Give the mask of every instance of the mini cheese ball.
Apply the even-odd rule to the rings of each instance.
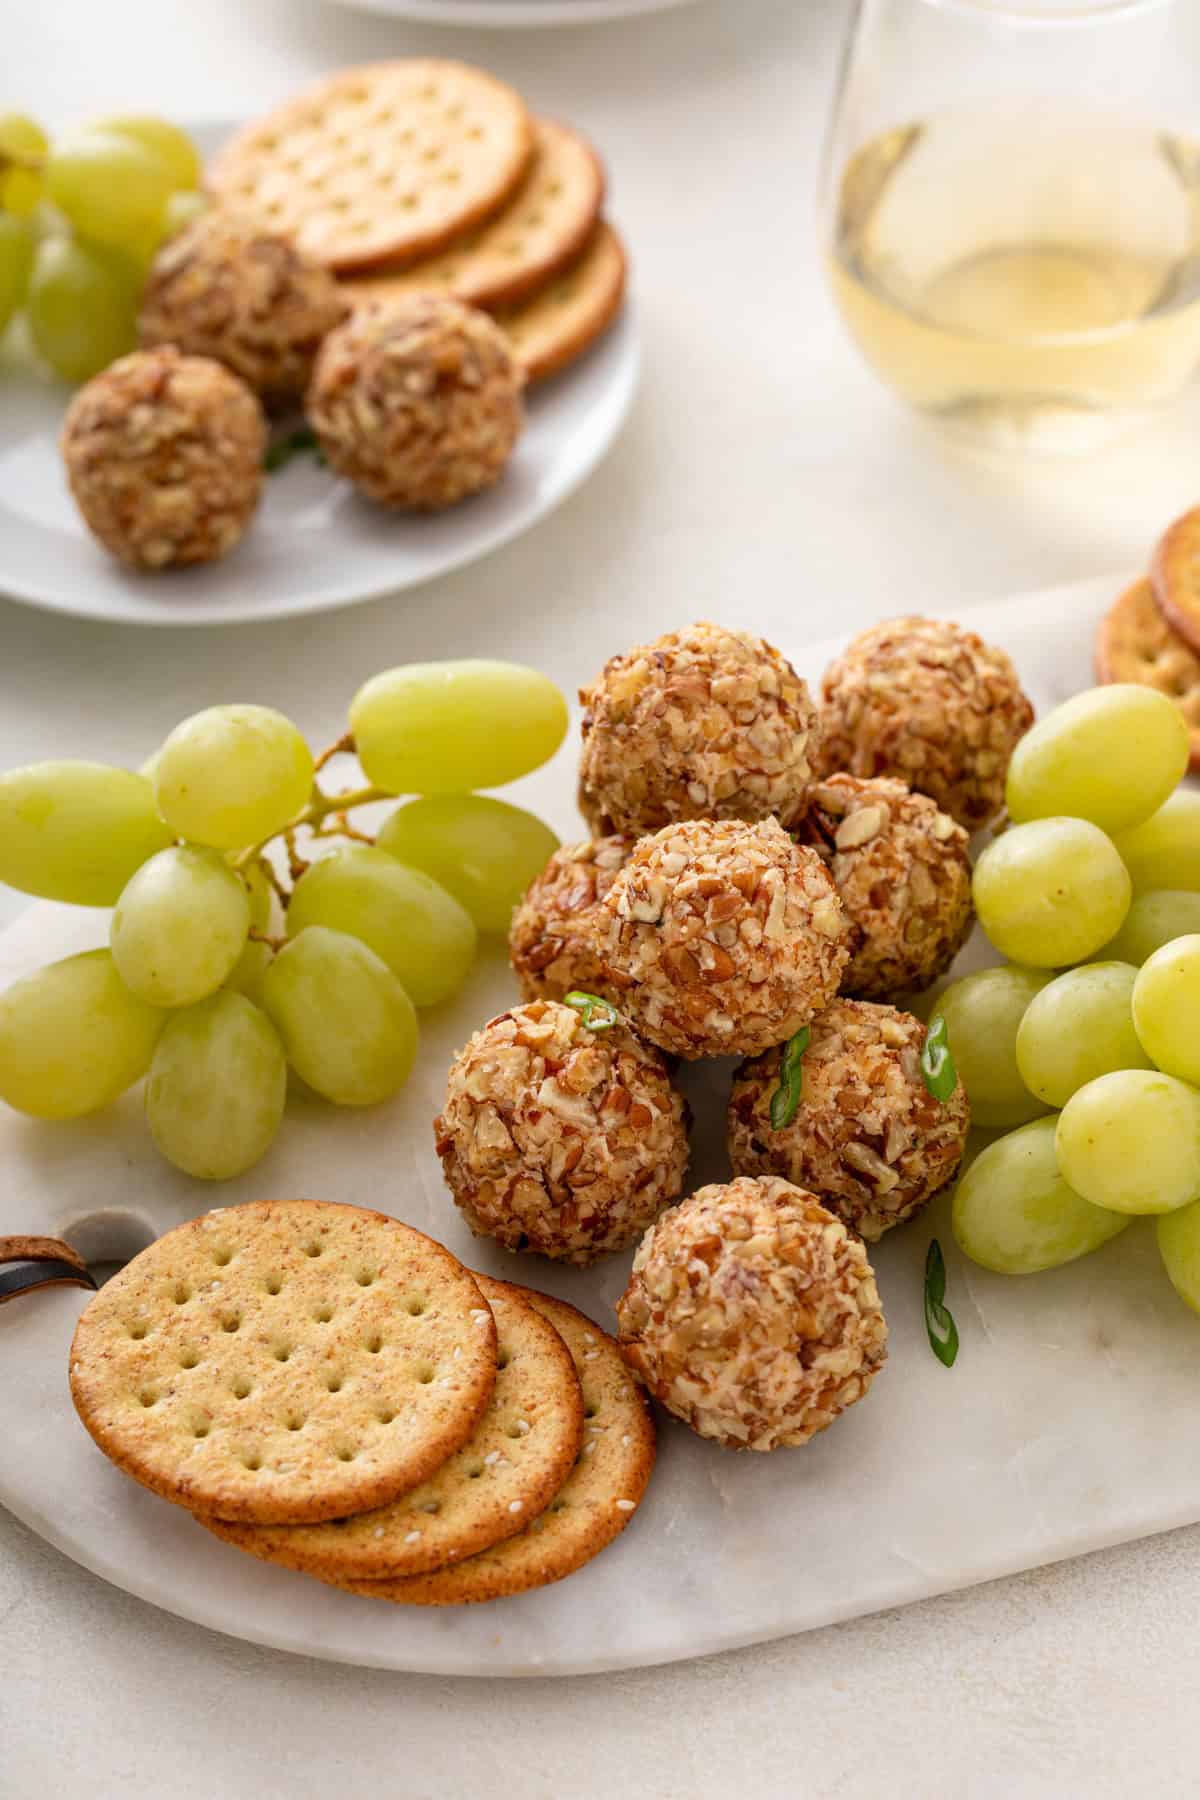
[[[1011,659],[957,624],[906,615],[861,632],[827,671],[823,681],[821,774],[894,777],[929,797],[970,832],[991,823],[1003,808],[1007,767],[1014,747],[1033,722],[1033,707],[1021,688]]]
[[[644,835],[674,821],[707,817],[757,821],[774,815],[786,825],[803,816],[813,770],[816,711],[805,683],[778,651],[758,637],[702,622],[610,659],[594,685],[579,692],[584,711],[579,805],[592,831]]]
[[[70,489],[88,528],[112,555],[133,568],[152,570],[213,561],[235,548],[257,508],[268,429],[257,398],[241,380],[217,362],[164,348],[135,352],[118,360],[78,391],[68,408],[60,442]]]
[[[702,1436],[728,1447],[762,1452],[806,1443],[864,1395],[886,1359],[887,1331],[876,1283],[862,1243],[810,1193],[779,1178],[741,1178],[702,1188],[663,1215],[641,1241],[625,1293],[617,1304],[618,1340],[625,1360],[658,1401]]]
[[[298,402],[304,395],[321,341],[346,316],[348,305],[332,274],[300,253],[287,238],[262,228],[253,218],[216,206],[198,217],[165,244],[154,259],[143,295],[138,324],[140,341],[145,348],[172,343],[186,353],[213,357],[234,371],[272,408]]]
[[[393,509],[434,511],[449,507],[494,484],[503,474],[523,425],[523,374],[500,327],[486,314],[444,295],[419,292],[363,305],[325,339],[316,362],[306,404],[307,415],[330,465],[376,502]]]
[[[972,927],[971,872],[966,831],[926,796],[912,793],[904,784],[887,778],[863,779],[840,773],[813,787],[810,810],[797,836],[819,852],[830,871],[850,921],[852,953],[842,981],[843,992],[865,999],[886,1000],[927,988],[950,967]]]
[[[606,980],[600,958],[598,936],[599,905],[633,850],[634,839],[615,835],[559,847],[551,856],[543,872],[535,878],[515,912],[509,937],[510,959],[525,998],[561,998],[572,989],[602,993]]]
[[[678,823],[640,841],[601,903],[598,936],[607,985],[641,1035],[667,1052],[688,1060],[732,1054],[752,1055],[785,1040],[820,1012],[836,994],[849,953],[846,917],[831,878],[815,850],[796,845],[773,819],[749,826],[735,821],[696,820]]]
[[[606,1029],[591,1029],[580,1011],[559,1002],[535,1000],[493,1019],[473,1037],[451,1067],[444,1110],[433,1126],[445,1179],[471,1230],[513,1251],[530,1251],[580,1266],[635,1243],[648,1224],[682,1191],[688,1156],[686,1107],[670,1080],[663,1057],[639,1041],[619,1017]]]
[[[732,1168],[741,1176],[778,1176],[821,1195],[822,1203],[869,1243],[915,1214],[953,1178],[963,1154],[970,1123],[968,1101],[960,1081],[946,1101],[937,1100],[924,1083],[919,1064],[927,1029],[917,1018],[889,1006],[839,998],[814,1023],[801,1063],[801,1097],[792,1121],[776,1130],[771,1123],[771,1101],[780,1085],[782,1051],[778,1047],[742,1065],[734,1079],[728,1114],[728,1145]]]

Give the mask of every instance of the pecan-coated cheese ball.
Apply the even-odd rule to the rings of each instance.
[[[302,254],[288,238],[262,228],[255,219],[215,206],[167,241],[155,258],[146,283],[138,321],[139,337],[144,348],[173,343],[186,353],[212,357],[235,371],[272,407],[299,401],[306,390],[320,343],[350,310],[338,284],[328,271]]]
[[[741,1177],[727,1184],[704,1187],[665,1213],[644,1237],[617,1310],[619,1344],[628,1364],[661,1403],[700,1434],[730,1448],[763,1451],[806,1443],[864,1395],[886,1359],[887,1330],[875,1280],[862,1243],[811,1194],[780,1179]]]
[[[755,821],[775,816],[786,825],[802,817],[813,769],[816,711],[805,683],[778,651],[758,637],[702,622],[611,659],[593,685],[579,692],[585,710],[579,788],[580,807],[593,833],[624,832],[639,836],[678,820],[712,817]]]
[[[751,1055],[785,1040],[827,1005],[837,992],[849,952],[845,914],[831,878],[816,851],[795,844],[773,819],[752,825],[731,821],[693,820],[676,824],[640,841],[600,905],[599,941],[607,985],[641,1035],[668,1052],[688,1060],[731,1054]]]
[[[444,295],[420,292],[358,306],[347,320],[327,336],[318,355],[306,403],[307,415],[329,464],[380,505],[429,512],[446,508],[494,484],[502,476],[523,426],[523,373],[502,330],[487,314]]]
[[[238,544],[259,502],[268,429],[258,399],[243,382],[218,362],[164,348],[133,353],[117,360],[78,391],[67,410],[61,438],[61,450],[71,491],[88,528],[112,555],[133,568],[151,570],[214,561]]]
[[[606,1029],[591,1029],[579,1011],[554,1001],[534,1000],[494,1019],[476,1033],[451,1067],[444,1110],[433,1126],[446,1182],[473,1233],[491,1237],[508,1250],[528,1250],[581,1266],[634,1243],[647,1226],[682,1190],[688,1155],[686,1107],[657,1051],[641,1043],[620,1019]]]
[[[839,773],[814,786],[809,813],[795,835],[818,850],[829,869],[849,918],[852,950],[842,983],[843,992],[865,999],[888,1000],[926,988],[948,969],[970,932],[973,919],[968,833],[930,799],[889,778],[863,779]]]
[[[617,834],[603,838],[562,846],[552,854],[543,872],[535,878],[514,914],[509,938],[510,960],[525,998],[562,998],[571,989],[603,993],[605,984],[597,933],[598,907],[633,850],[635,840]]]
[[[1006,771],[1015,745],[1035,716],[1008,655],[957,624],[906,615],[861,632],[826,672],[823,682],[821,773],[895,777],[928,796],[970,832],[985,826],[1003,810]]]
[[[925,1085],[919,1065],[927,1029],[918,1019],[891,1007],[840,998],[815,1021],[801,1063],[801,1097],[792,1121],[776,1130],[771,1123],[771,1101],[780,1085],[781,1051],[777,1048],[742,1065],[735,1077],[728,1111],[728,1148],[737,1175],[778,1176],[818,1194],[824,1205],[869,1243],[912,1216],[953,1178],[963,1154],[970,1123],[968,1101],[960,1081],[947,1101],[938,1101]]]

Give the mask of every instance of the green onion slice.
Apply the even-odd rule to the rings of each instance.
[[[955,1363],[959,1347],[958,1330],[953,1317],[944,1303],[946,1280],[946,1270],[940,1243],[935,1237],[930,1243],[925,1264],[924,1293],[924,1314],[927,1333],[931,1349],[944,1366],[949,1367]]]
[[[787,1127],[794,1120],[802,1094],[802,1060],[810,1040],[810,1027],[803,1027],[788,1040],[784,1047],[781,1061],[779,1085],[772,1096],[770,1106],[770,1121],[773,1129],[778,1131]]]
[[[596,1032],[607,1031],[618,1023],[620,1015],[611,1003],[599,996],[575,989],[565,995],[565,1003],[580,1012],[584,1028]]]
[[[269,473],[273,473],[283,467],[296,455],[315,451],[318,461],[325,462],[316,433],[308,426],[301,426],[274,440],[268,447],[264,457],[264,469]]]
[[[949,1043],[947,1027],[943,1016],[938,1015],[929,1026],[920,1058],[921,1073],[926,1088],[934,1098],[941,1102],[947,1101],[955,1091],[959,1079]]]

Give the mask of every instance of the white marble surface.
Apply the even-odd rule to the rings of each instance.
[[[580,612],[603,608],[616,642],[758,592],[791,611],[794,642],[912,605],[960,606],[1138,561],[1164,518],[1194,500],[1200,400],[1195,392],[1152,433],[1083,464],[989,466],[952,456],[893,406],[855,362],[824,299],[811,221],[815,163],[842,6],[831,0],[713,0],[670,16],[582,33],[480,37],[475,51],[517,78],[536,101],[590,127],[610,154],[618,211],[635,244],[649,376],[622,450],[552,522],[490,563],[406,600],[279,628],[153,635],[80,626],[0,605],[0,756],[5,764],[54,749],[137,761],[182,711],[234,692],[287,705],[301,687],[318,731],[357,677],[427,641],[441,653],[481,642],[536,641],[559,654]],[[338,1670],[229,1644],[115,1594],[4,1520],[0,1542],[0,1788],[23,1799],[85,1782],[91,1794],[315,1794],[357,1781],[412,1795],[469,1792],[500,1775],[513,1795],[707,1793],[1033,1795],[1182,1794],[1194,1790],[1198,1532],[1193,1531],[770,1648],[667,1671],[502,1688]],[[128,103],[215,115],[261,104],[309,72],[394,49],[464,46],[460,38],[327,9],[316,1],[57,0],[40,8],[3,0],[7,88],[55,120]]]

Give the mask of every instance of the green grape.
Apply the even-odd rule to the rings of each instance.
[[[1107,960],[1118,960],[1140,967],[1155,951],[1176,938],[1200,932],[1200,893],[1183,890],[1153,890],[1143,894],[1136,894],[1121,930],[1097,955]]]
[[[1085,965],[1058,976],[1033,997],[1021,1021],[1016,1038],[1017,1067],[1026,1086],[1036,1097],[1060,1109],[1078,1089],[1100,1076],[1121,1069],[1145,1069],[1152,1066],[1135,1032],[1131,1000],[1138,971],[1128,964],[1110,961]]]
[[[195,1177],[208,1180],[227,1180],[253,1167],[269,1149],[282,1122],[287,1090],[286,1060],[279,1036],[264,1013],[241,994],[224,990],[170,1016],[151,1061],[145,1092],[145,1117],[157,1148],[170,1163]]]
[[[1174,793],[1154,815],[1143,824],[1115,838],[1116,847],[1130,874],[1135,894],[1167,889],[1200,892],[1200,791],[1183,787]]]
[[[1167,1275],[1179,1296],[1193,1311],[1200,1312],[1200,1203],[1195,1203],[1159,1217],[1156,1222],[1157,1243]]]
[[[29,765],[0,774],[0,882],[26,893],[71,904],[112,907],[134,873],[145,861],[172,843],[172,834],[156,812],[152,787],[139,773],[97,763],[66,760]]]
[[[189,189],[183,189],[172,194],[168,200],[164,216],[163,241],[172,238],[203,213],[209,210],[210,203],[206,195],[201,192]]]
[[[1040,971],[1015,967],[990,968],[961,978],[943,991],[933,1008],[933,1016],[945,1019],[951,1050],[970,1105],[973,1126],[1007,1129],[1036,1118],[1047,1109],[1024,1085],[1016,1062],[1017,1031],[1028,1006],[1051,978]]]
[[[15,1109],[45,1119],[66,1119],[88,1114],[112,1102],[147,1071],[166,1015],[132,995],[120,980],[108,950],[93,950],[56,962],[19,981],[0,994],[0,1098]]]
[[[39,355],[65,380],[76,383],[86,381],[137,346],[136,317],[139,278],[135,266],[119,252],[55,235],[44,238],[37,247],[26,303],[30,332]]]
[[[1176,938],[1149,957],[1137,975],[1132,998],[1133,1021],[1145,1051],[1159,1069],[1190,1083],[1200,1086],[1200,933]]]
[[[32,228],[25,220],[0,211],[0,334],[2,334],[24,299],[33,265],[36,245],[36,239]]]
[[[259,931],[264,931],[268,928],[272,914],[273,890],[271,883],[261,863],[252,863],[240,872],[242,881],[246,887],[250,908],[250,926]]]
[[[212,993],[226,981],[246,946],[251,914],[249,894],[241,879],[216,852],[186,845],[166,849],[142,865],[124,889],[112,917],[110,941],[115,967],[129,989],[150,1004],[168,1008],[190,1005]]]
[[[151,116],[120,116],[97,121],[88,127],[88,134],[97,133],[130,140],[152,153],[167,169],[173,190],[193,190],[198,188],[202,174],[202,162],[198,149],[189,135],[171,122]]]
[[[990,844],[976,864],[973,883],[974,902],[981,925],[995,948],[1012,961],[1038,967],[1061,967],[1083,961],[1113,937],[1124,921],[1131,899],[1131,880],[1111,840],[1093,824],[1081,819],[1058,817],[1041,819],[1011,828]]]
[[[159,753],[154,789],[159,811],[178,834],[194,842],[233,851],[265,841],[289,825],[309,801],[313,779],[313,756],[296,726],[282,714],[265,707],[241,704],[213,707],[189,717],[172,731]]]
[[[386,963],[417,1007],[433,1005],[453,995],[463,986],[476,952],[476,931],[470,917],[457,901],[423,871],[405,866],[381,849],[353,845],[313,864],[297,882],[287,908],[287,932],[292,939],[314,924],[345,933],[368,945]]]
[[[1061,815],[1085,819],[1110,834],[1141,824],[1167,799],[1187,770],[1190,746],[1188,728],[1178,707],[1169,697],[1141,684],[1113,684],[1080,693],[1059,706],[1031,728],[1016,747],[1009,766],[1006,790],[1008,812],[1015,823]]]
[[[309,926],[275,957],[262,982],[262,1004],[281,1034],[289,1063],[311,1090],[340,1105],[370,1106],[392,1096],[405,1082],[415,1062],[419,1028],[411,1001],[386,964],[358,938],[320,926]]]
[[[258,940],[250,939],[246,944],[237,962],[223,984],[224,988],[240,993],[257,1004],[261,1004],[262,985],[263,979],[273,959],[274,952],[271,946]]]
[[[1074,1189],[1093,1204],[1131,1215],[1169,1212],[1200,1198],[1200,1092],[1171,1076],[1156,1071],[1126,1070],[1104,1075],[1076,1092],[1059,1116],[1056,1143],[1060,1171]]]
[[[378,846],[404,863],[427,872],[463,904],[481,931],[507,933],[514,909],[558,845],[557,837],[535,815],[498,800],[474,794],[423,798],[396,809],[379,833]]]
[[[467,660],[403,665],[373,677],[357,693],[350,707],[350,722],[360,761],[369,781],[391,794],[446,794],[502,785],[532,771],[556,752],[567,730],[567,706],[561,693],[545,675],[524,666],[497,661]]]
[[[1001,1274],[1024,1275],[1059,1267],[1091,1252],[1127,1228],[1131,1218],[1094,1206],[1073,1191],[1059,1172],[1055,1144],[1057,1118],[1048,1117],[1026,1124],[983,1149],[960,1180],[953,1201],[953,1231],[960,1248],[977,1264]]]
[[[34,120],[20,114],[0,113],[0,209],[19,218],[25,218],[32,214],[40,203],[44,187],[42,167],[21,166],[27,162],[40,165],[49,147],[49,139]]]
[[[45,164],[46,193],[83,239],[96,243],[137,250],[148,231],[160,225],[173,184],[170,171],[159,154],[127,135],[91,129],[57,141],[52,145]]]

